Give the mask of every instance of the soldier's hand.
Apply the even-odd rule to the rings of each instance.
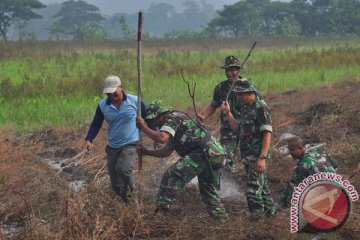
[[[137,117],[136,120],[136,125],[139,129],[143,129],[144,128],[146,124],[145,120],[141,117]]]
[[[198,114],[196,117],[197,121],[201,122],[205,120],[205,117],[202,115]]]
[[[142,144],[137,144],[136,149],[137,149],[137,153],[139,156],[144,155],[146,154],[144,153],[146,149]]]
[[[266,163],[265,159],[258,159],[257,162],[257,169],[259,173],[263,173],[266,169]]]
[[[223,101],[220,107],[221,112],[224,112],[222,113],[227,114],[229,111],[230,113],[230,106],[228,102],[229,101]]]

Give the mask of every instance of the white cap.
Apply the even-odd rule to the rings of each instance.
[[[104,83],[104,87],[103,92],[104,94],[109,93],[114,93],[121,84],[121,81],[119,77],[114,75],[113,76],[109,76],[105,79]]]

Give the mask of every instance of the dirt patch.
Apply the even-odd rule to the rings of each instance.
[[[144,157],[143,170],[135,175],[141,190],[140,202],[137,208],[126,206],[110,191],[104,150],[106,143],[105,126],[99,133],[92,151],[78,158],[63,172],[49,168],[41,159],[69,159],[82,151],[85,136],[88,126],[74,129],[63,129],[45,128],[29,135],[15,136],[10,132],[0,138],[0,238],[19,239],[86,239],[90,238],[105,239],[124,238],[213,239],[291,239],[295,237],[289,231],[289,210],[281,211],[272,219],[254,220],[247,210],[245,201],[223,201],[230,215],[230,221],[225,225],[220,225],[207,216],[196,185],[187,186],[167,216],[153,214],[155,197],[161,177],[166,168],[177,160],[176,154],[164,159]],[[272,147],[272,158],[268,163],[270,186],[276,199],[279,195],[279,191],[286,186],[296,162],[274,150],[286,143],[281,138],[282,134],[289,133],[301,136],[309,143],[326,142],[324,149],[337,159],[340,166],[338,171],[345,178],[351,177],[351,182],[360,192],[360,174],[358,170],[360,147],[360,80],[349,79],[340,83],[307,91],[303,90],[288,91],[280,95],[268,94],[265,98],[273,112],[274,120],[274,131]],[[333,233],[329,233],[323,236],[330,239],[347,239],[356,237],[359,228],[360,216],[359,203],[355,202],[350,220],[344,227]],[[80,177],[86,184],[80,192],[76,193],[68,186],[69,180],[75,180],[74,176]],[[216,113],[205,123],[217,135],[218,118]],[[297,234],[296,239],[310,239],[318,237],[310,234]],[[241,182],[245,173],[240,163],[237,177]],[[152,142],[144,136],[144,144],[152,147]],[[14,231],[3,233],[12,226],[16,227]]]
[[[302,121],[302,124],[308,125],[312,125],[315,121],[321,121],[321,119],[331,116],[339,116],[342,112],[339,105],[336,105],[336,103],[331,101],[326,101],[324,102],[320,102],[315,104],[311,106],[304,112],[303,112],[301,118],[300,116],[300,121]]]

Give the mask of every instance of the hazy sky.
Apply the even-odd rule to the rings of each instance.
[[[100,9],[102,13],[110,15],[116,13],[133,13],[137,12],[141,10],[146,11],[151,4],[152,3],[158,4],[159,3],[166,3],[170,4],[174,6],[181,11],[182,3],[187,0],[84,0],[88,3],[96,6]],[[230,5],[235,3],[240,0],[203,0],[205,2],[212,5],[216,10],[222,9],[222,5]],[[38,0],[44,4],[55,3],[60,3],[66,0]],[[196,0],[200,5],[201,0]],[[284,1],[290,1],[288,0],[281,0]]]

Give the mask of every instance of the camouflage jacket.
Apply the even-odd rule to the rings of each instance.
[[[192,152],[201,152],[205,149],[208,149],[208,155],[213,156],[225,155],[224,149],[211,135],[209,131],[200,125],[194,120],[190,118],[187,114],[181,112],[175,111],[169,112],[169,114],[164,125],[161,127],[160,131],[164,131],[167,132],[173,136],[170,143],[169,143],[179,156],[183,156],[188,154]]]
[[[216,85],[215,90],[214,88],[213,98],[211,103],[212,107],[217,108],[222,104],[222,102],[226,100],[226,97],[231,87],[232,83],[230,80],[225,80]],[[220,131],[221,137],[229,137],[233,139],[237,139],[239,137],[232,130],[232,129],[225,115],[221,113],[220,116],[221,125],[221,129]],[[238,116],[239,115],[235,112],[240,108],[240,103],[237,99],[236,92],[235,94],[232,90],[229,95],[228,101],[230,106],[230,110],[234,116]],[[242,81],[249,81],[251,85],[251,80],[244,78],[239,79]],[[257,90],[257,95],[261,96],[260,95]]]
[[[318,149],[315,148],[310,150],[305,150],[304,154],[300,157],[297,165],[295,169],[293,177],[291,181],[291,186],[296,186],[302,182],[305,178],[319,172],[326,172],[331,173],[335,172],[337,167],[335,162],[331,159],[329,155],[326,154]]]
[[[264,131],[272,132],[272,116],[271,111],[264,100],[263,100],[256,96],[256,101],[251,105],[242,105],[236,114],[238,114],[235,118],[239,124],[239,130],[240,146],[241,156],[244,157],[252,155],[259,156],[261,151]]]

